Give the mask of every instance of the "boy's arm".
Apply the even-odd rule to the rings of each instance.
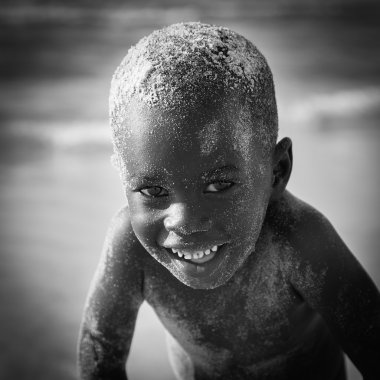
[[[122,209],[114,218],[108,232],[99,264],[90,289],[83,316],[79,339],[78,353],[80,378],[84,380],[105,379],[119,380],[127,378],[125,368],[133,333],[138,310],[143,300],[142,290],[143,286],[143,275],[138,253],[142,249],[134,234],[130,225],[128,209]]]
[[[296,249],[299,255],[297,275],[293,276],[292,282],[295,288],[308,303],[324,317],[332,332],[337,338],[346,352],[363,376],[364,380],[375,380],[380,378],[380,293],[366,272],[347,247],[329,222],[320,214],[311,209],[299,223],[301,231],[296,232]]]

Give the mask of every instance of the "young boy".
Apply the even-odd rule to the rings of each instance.
[[[108,232],[103,254],[86,304],[79,344],[79,364],[82,379],[126,379],[125,367],[138,310],[144,299],[152,306],[170,335],[168,346],[173,369],[178,379],[275,379],[340,380],[346,378],[343,351],[347,353],[366,380],[380,379],[380,295],[374,284],[323,215],[285,190],[292,168],[291,140],[286,138],[277,143],[277,113],[272,75],[264,57],[249,41],[229,29],[196,23],[174,25],[153,33],[131,49],[116,71],[111,84],[110,111],[116,162],[126,191],[127,205],[115,217]]]

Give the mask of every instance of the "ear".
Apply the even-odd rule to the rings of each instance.
[[[293,159],[292,148],[292,143],[291,139],[287,137],[278,142],[275,148],[273,162],[272,185],[272,189],[271,200],[278,199],[282,195],[285,190],[287,184],[292,170]]]

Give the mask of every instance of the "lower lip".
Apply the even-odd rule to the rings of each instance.
[[[183,272],[188,275],[198,277],[210,276],[216,270],[217,270],[224,256],[224,251],[225,243],[224,245],[219,246],[217,252],[211,252],[207,257],[208,260],[203,262],[197,262],[177,257],[171,252],[170,255],[174,260],[175,265]]]

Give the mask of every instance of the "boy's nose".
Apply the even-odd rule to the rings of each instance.
[[[167,209],[168,213],[164,220],[164,225],[167,231],[172,231],[178,234],[187,235],[197,232],[201,232],[208,231],[211,226],[211,220],[207,217],[203,215],[201,210],[197,207],[192,207],[192,206],[182,202],[177,202],[179,203],[174,203]]]

